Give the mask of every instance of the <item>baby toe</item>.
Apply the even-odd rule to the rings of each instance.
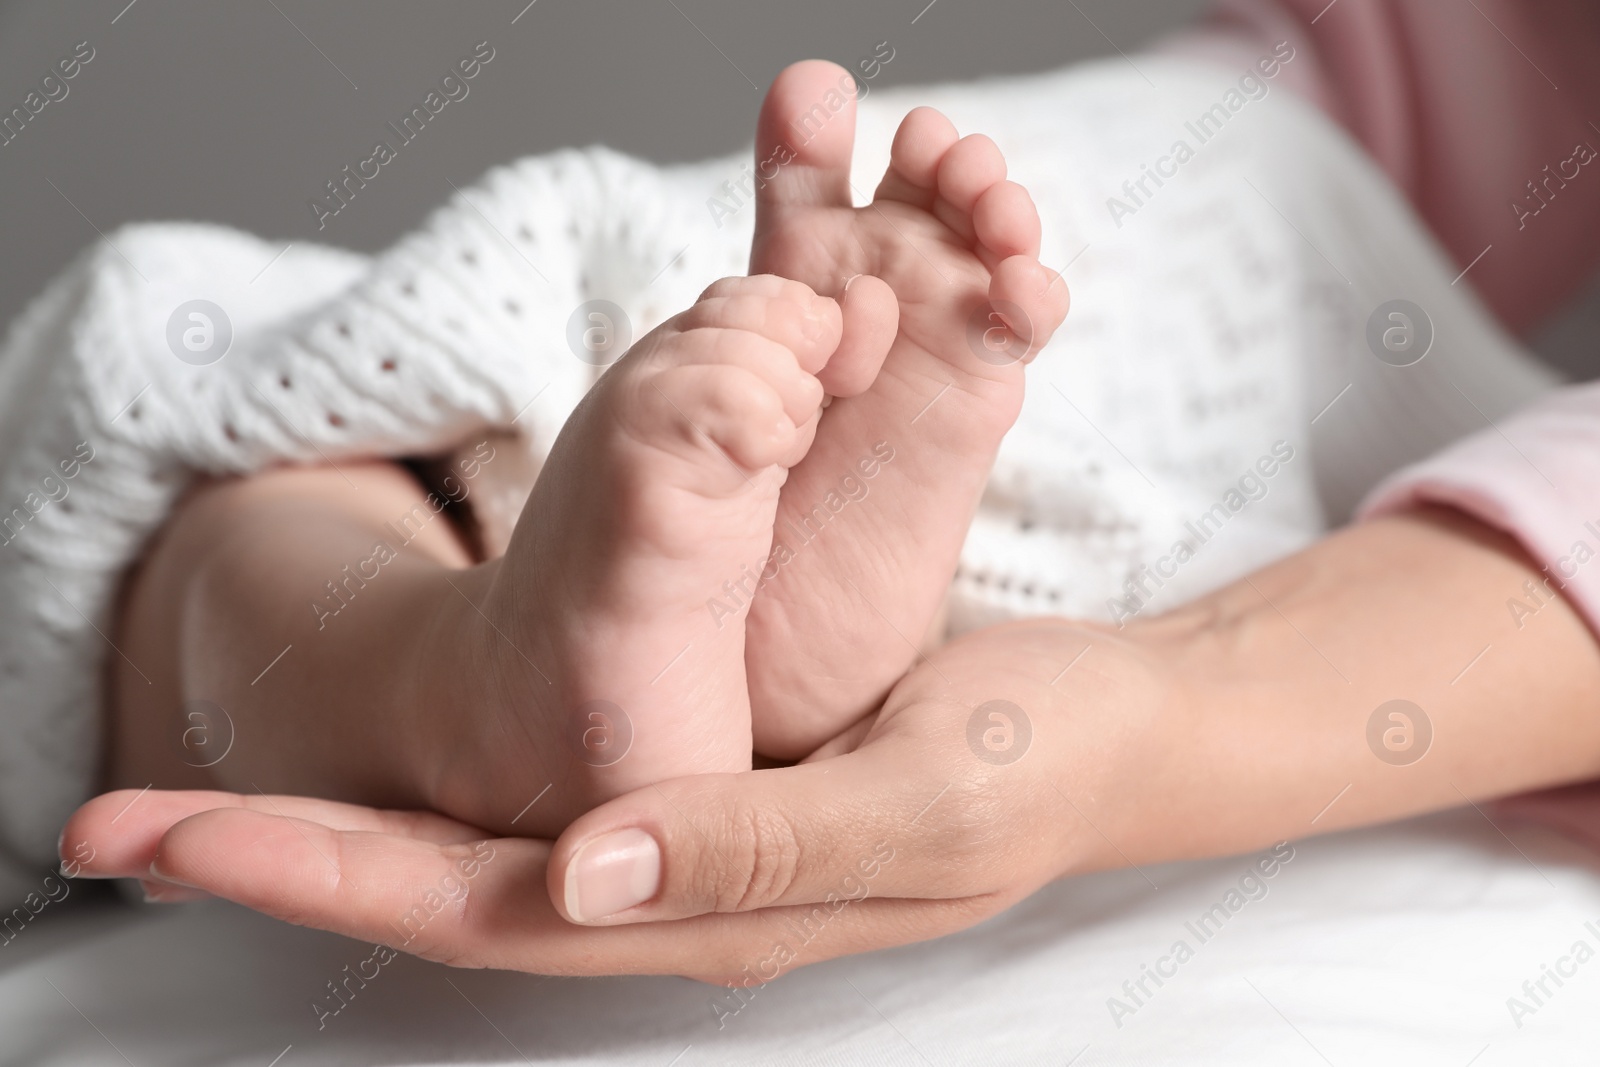
[[[991,186],[979,196],[972,213],[974,232],[980,246],[980,255],[991,270],[1002,260],[1019,255],[1037,257],[1040,249],[1041,223],[1036,207],[1026,189],[1013,181],[1001,181]]]
[[[1061,325],[1069,308],[1070,294],[1063,278],[1030,255],[1016,255],[1003,260],[993,269],[989,295],[991,304],[1004,318],[1013,333],[1027,345],[1027,355],[1022,358],[1024,362],[1030,361]]]
[[[837,301],[815,295],[807,288],[791,282],[799,288],[790,296],[733,295],[704,299],[676,319],[678,330],[717,329],[735,331],[781,346],[791,357],[789,361],[807,374],[815,374],[826,365],[839,343],[843,326],[841,309]],[[743,348],[735,344],[729,346],[729,352],[739,355]],[[685,358],[699,358],[700,352],[690,350]]]
[[[956,232],[969,239],[974,237],[972,213],[982,195],[1006,177],[1006,163],[997,145],[985,135],[975,134],[961,139],[952,146],[939,163],[937,180],[939,197],[934,209],[941,221]]]
[[[790,453],[796,429],[778,392],[756,373],[731,364],[702,364],[675,368],[660,375],[654,386],[671,409],[685,423],[677,431],[687,437],[701,436],[742,469],[753,471],[773,465]]]
[[[818,376],[828,394],[835,397],[855,396],[867,391],[877,378],[897,333],[899,320],[899,304],[893,289],[881,279],[870,275],[860,275],[850,281],[841,295],[842,330],[837,347]]]
[[[957,130],[947,117],[933,108],[918,107],[907,114],[897,131],[892,144],[889,167],[875,195],[878,200],[895,200],[925,208],[930,207],[936,197],[939,167],[942,160],[959,139]]]

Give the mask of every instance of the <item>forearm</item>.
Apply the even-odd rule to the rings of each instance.
[[[1074,870],[1227,853],[1335,829],[1373,823],[1600,775],[1600,645],[1568,603],[1542,588],[1543,576],[1511,541],[1454,512],[1438,511],[1358,524],[1169,616],[1100,639],[1126,653],[1106,657],[1119,667],[1084,690],[1064,686],[1062,722],[1075,734],[1073,779],[1083,784],[1085,811],[1103,833],[1082,833]],[[1133,676],[1161,680],[1133,684],[1149,698],[1147,714],[1130,722],[1106,722],[1084,698],[1127,686]],[[1383,716],[1374,738],[1368,728],[1379,706],[1400,698],[1416,705],[1432,728],[1431,744],[1419,715],[1406,750],[1405,722]],[[1512,598],[1542,607],[1519,623],[1507,606]]]
[[[422,490],[399,467],[375,463],[333,469],[287,469],[201,487],[185,499],[128,581],[114,638],[127,658],[117,657],[110,675],[106,785],[309,792],[386,803],[408,803],[404,753],[419,650],[451,594],[444,577],[470,562],[448,522],[428,505]],[[379,541],[393,548],[393,558],[379,564],[373,557]],[[223,710],[190,715],[203,700]],[[413,516],[403,538],[396,533],[401,516]]]

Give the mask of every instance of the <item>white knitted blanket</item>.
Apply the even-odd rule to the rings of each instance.
[[[1551,384],[1477,307],[1398,195],[1336,127],[1271,83],[1264,99],[1240,94],[1240,72],[1144,56],[1062,73],[961,86],[874,92],[863,104],[856,189],[875,186],[896,120],[915,103],[942,107],[961,129],[993,135],[1036,200],[1044,222],[1044,262],[1065,266],[1075,303],[1067,325],[1031,368],[1026,405],[999,458],[952,592],[954,629],[1029,612],[1116,618],[1162,610],[1301,546],[1346,517],[1376,479],[1525,402]],[[129,225],[87,251],[13,325],[0,357],[0,844],[16,862],[0,888],[29,886],[28,864],[51,864],[60,822],[91,789],[97,764],[102,667],[115,650],[110,613],[119,578],[196,472],[249,472],[279,461],[325,463],[359,455],[442,453],[486,428],[516,428],[540,456],[598,371],[568,343],[584,302],[604,298],[624,310],[635,338],[691,302],[711,279],[745,271],[754,206],[727,195],[748,168],[744,156],[663,169],[598,148],[531,158],[491,172],[378,258],[194,224]],[[1367,341],[1369,317],[1396,298],[1424,308],[1434,335],[1428,359],[1403,369],[1377,359]]]

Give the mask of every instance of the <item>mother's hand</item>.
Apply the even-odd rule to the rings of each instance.
[[[630,793],[581,816],[556,843],[495,839],[492,858],[472,865],[475,830],[436,816],[379,812],[306,799],[190,794],[109,795],[84,806],[69,825],[63,851],[91,875],[140,877],[148,871],[286,919],[392,944],[448,962],[554,973],[679,973],[730,981],[765,981],[800,963],[939,936],[989,917],[1061,873],[1242,851],[1280,840],[1600,777],[1600,642],[1563,598],[1545,599],[1531,619],[1509,619],[1505,604],[1540,580],[1540,571],[1511,540],[1453,512],[1427,511],[1352,526],[1167,616],[1115,632],[1056,621],[1016,622],[948,644],[898,685],[876,720],[803,765],[787,769],[677,779]],[[1388,748],[1391,723],[1405,725],[1404,748]]]
[[[1058,622],[1032,622],[982,631],[948,645],[899,684],[879,714],[798,767],[675,779],[620,797],[578,819],[557,842],[486,838],[474,828],[434,814],[385,812],[317,799],[205,793],[112,793],[85,804],[66,827],[63,856],[94,854],[79,865],[86,876],[155,878],[205,891],[291,922],[335,931],[453,964],[559,974],[676,973],[727,983],[771,980],[798,964],[930,938],[972,926],[1069,870],[1095,820],[1098,755],[1069,743],[1069,723],[1087,710],[1132,732],[1163,703],[1160,668],[1111,634]]]

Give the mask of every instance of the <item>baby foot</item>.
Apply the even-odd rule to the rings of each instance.
[[[575,816],[622,792],[678,775],[749,770],[752,750],[743,626],[709,624],[706,600],[737,575],[736,561],[766,558],[770,551],[775,511],[787,468],[806,454],[825,393],[816,376],[839,345],[843,318],[839,306],[799,283],[769,276],[723,280],[710,287],[695,305],[643,338],[594,386],[560,433],[512,535],[508,554],[462,578],[463,605],[442,625],[467,631],[453,646],[470,648],[451,701],[461,715],[450,727],[432,796],[437,809],[500,832],[554,836]],[[522,813],[505,798],[536,797]]]
[[[781,74],[766,97],[757,134],[758,160],[774,160],[777,172],[760,188],[751,269],[796,279],[846,302],[846,341],[870,346],[894,341],[871,388],[827,408],[810,451],[791,472],[779,503],[774,548],[747,619],[748,666],[757,750],[769,755],[797,759],[876,706],[913,661],[937,617],[999,444],[1021,410],[1024,366],[1066,317],[1068,294],[1063,280],[1038,262],[1041,222],[1026,190],[1005,178],[1006,164],[996,144],[980,134],[962,138],[942,114],[922,107],[906,116],[893,142],[891,163],[870,205],[854,209],[849,178],[855,119],[850,75],[832,64],[814,61],[793,65]],[[862,389],[861,381],[835,382],[861,359],[823,373],[830,393]]]

